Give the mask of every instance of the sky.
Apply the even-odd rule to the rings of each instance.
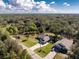
[[[3,14],[8,13],[70,13],[75,14],[73,13],[78,14],[79,14],[79,0],[0,0],[0,11],[1,15],[3,12]]]

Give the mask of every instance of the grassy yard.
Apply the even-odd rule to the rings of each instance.
[[[49,43],[49,44],[41,48],[41,50],[40,52],[40,48],[36,49],[35,51],[39,56],[43,58],[44,57],[50,52],[53,45],[54,44]]]
[[[26,38],[22,38],[21,42],[26,46],[29,48],[33,46],[39,42],[35,39],[31,38],[24,37]]]
[[[56,59],[64,59],[59,53],[53,58]]]

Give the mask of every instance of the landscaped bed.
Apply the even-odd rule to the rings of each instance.
[[[29,48],[37,44],[38,42],[38,40],[30,38],[25,37],[23,38],[22,38],[21,42],[26,46]]]
[[[54,44],[49,43],[49,44],[43,47],[40,48],[42,49],[39,48],[34,51],[39,55],[39,56],[43,58],[44,57],[50,52],[53,45]]]

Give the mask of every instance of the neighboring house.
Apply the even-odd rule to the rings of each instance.
[[[50,40],[50,37],[46,35],[42,34],[40,34],[39,37],[39,42],[42,44],[44,44]]]

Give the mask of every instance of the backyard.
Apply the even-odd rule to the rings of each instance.
[[[38,40],[32,38],[24,37],[23,37],[21,41],[23,44],[29,48],[37,44],[38,42]]]

